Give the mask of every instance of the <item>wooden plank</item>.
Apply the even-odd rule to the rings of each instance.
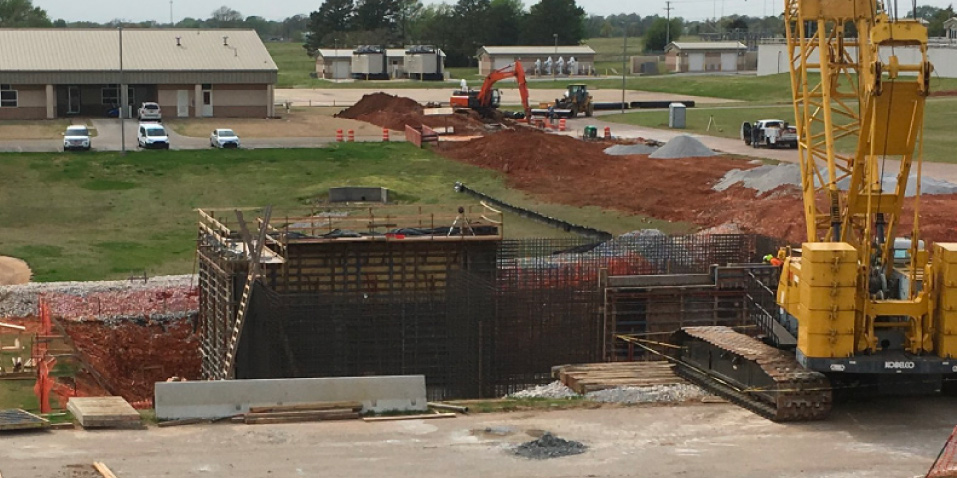
[[[452,418],[456,417],[457,413],[438,413],[434,414],[403,415],[394,416],[374,417],[369,417],[363,418],[363,421],[370,422],[393,421],[423,419],[429,419]]]
[[[327,413],[320,415],[316,415],[309,417],[273,417],[245,418],[244,422],[249,425],[258,424],[274,424],[293,423],[317,421],[329,421],[336,420],[359,419],[359,414],[355,412],[343,412],[341,413]]]
[[[245,419],[256,418],[306,418],[315,417],[334,416],[344,414],[353,414],[357,412],[353,409],[343,409],[331,409],[316,411],[311,410],[295,411],[270,412],[258,413],[249,413],[245,414]]]
[[[93,465],[94,467],[100,474],[103,478],[117,478],[116,476],[109,468],[105,463],[101,462],[94,462]]]
[[[181,419],[159,422],[157,427],[170,427],[187,425],[198,424],[205,424],[210,423],[213,421],[208,419],[194,418],[190,418],[186,419]]]

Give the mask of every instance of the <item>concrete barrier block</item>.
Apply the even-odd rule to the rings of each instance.
[[[164,420],[192,418],[216,419],[247,413],[251,407],[276,406],[331,401],[355,401],[363,403],[363,412],[408,411],[427,411],[427,403],[425,379],[423,375],[408,376],[334,377],[324,378],[233,380],[225,381],[157,382],[155,389],[155,407],[157,418]]]

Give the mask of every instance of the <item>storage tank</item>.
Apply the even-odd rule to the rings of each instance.
[[[444,63],[441,50],[431,45],[413,45],[406,49],[404,61],[406,71],[410,78],[414,79],[439,81],[444,79]]]
[[[384,47],[376,45],[362,45],[353,51],[352,62],[352,76],[356,79],[374,79],[385,80],[389,79],[389,72],[387,66],[387,55]]]

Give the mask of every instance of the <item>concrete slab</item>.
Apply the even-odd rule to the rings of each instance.
[[[354,401],[363,403],[363,411],[427,411],[425,378],[421,375],[406,376],[336,377],[322,378],[241,380],[180,382],[157,382],[155,389],[155,406],[157,418],[164,420],[195,418],[218,419],[249,412],[250,407],[276,406],[331,401]]]
[[[76,397],[69,400],[67,408],[84,428],[131,428],[141,425],[141,416],[123,397],[111,396],[109,397]]]

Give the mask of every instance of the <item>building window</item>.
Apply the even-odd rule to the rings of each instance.
[[[14,108],[18,107],[18,92],[12,89],[12,85],[4,84],[0,86],[0,108]]]
[[[119,89],[118,85],[108,85],[102,88],[102,104],[111,106],[120,104],[121,100],[119,97]],[[128,100],[130,104],[135,104],[134,89],[132,86],[128,86]]]

